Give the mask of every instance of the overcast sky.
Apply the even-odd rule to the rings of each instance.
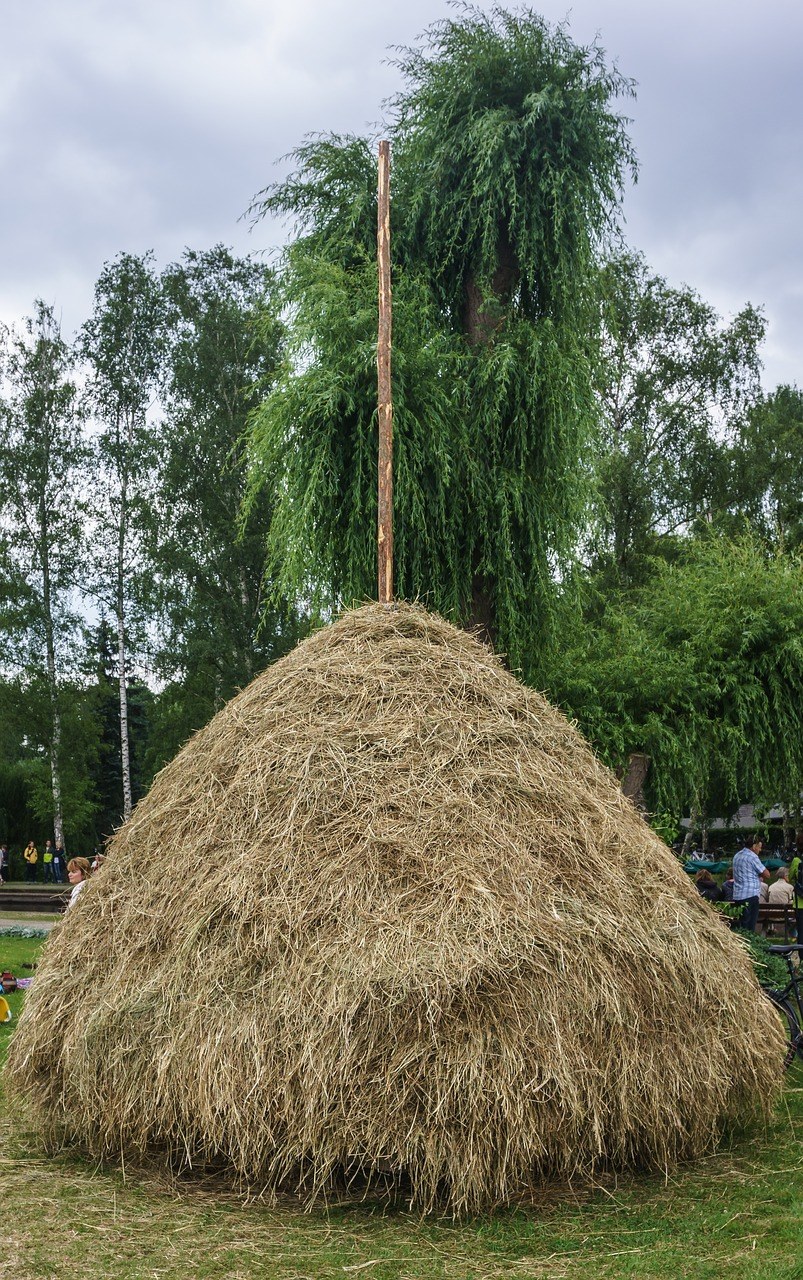
[[[100,266],[119,252],[155,250],[160,266],[177,258],[185,246],[204,248],[221,241],[243,252],[264,251],[276,244],[282,229],[263,225],[251,231],[241,217],[254,194],[281,173],[275,162],[311,131],[374,132],[384,100],[398,88],[397,72],[387,62],[389,46],[411,43],[429,24],[450,12],[444,0],[224,0],[0,0],[0,193],[0,320],[19,321],[38,295],[56,306],[68,335],[86,317]],[[749,301],[764,308],[769,325],[764,355],[767,388],[785,380],[803,385],[803,117],[802,0],[632,0],[545,0],[534,7],[553,23],[567,18],[571,35],[584,44],[598,35],[611,60],[638,83],[637,100],[627,106],[641,174],[625,200],[626,238],[670,282],[691,284],[726,317]]]

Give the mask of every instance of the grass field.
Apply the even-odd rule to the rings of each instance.
[[[72,1157],[45,1158],[15,1125],[0,1095],[0,1276],[22,1280],[134,1278],[310,1280],[356,1277],[374,1280],[512,1280],[605,1277],[737,1277],[741,1280],[803,1280],[803,1063],[795,1066],[771,1126],[733,1140],[727,1149],[664,1180],[654,1177],[620,1179],[595,1188],[554,1189],[538,1201],[482,1219],[459,1223],[416,1216],[378,1202],[330,1204],[307,1213],[290,1197],[273,1206],[247,1202],[211,1183],[177,1183],[157,1175],[93,1167]],[[41,941],[0,937],[0,966],[21,975],[23,961],[33,963]],[[4,1060],[12,1024],[0,1026],[0,1058]],[[17,1016],[24,996],[19,992],[9,1000]]]

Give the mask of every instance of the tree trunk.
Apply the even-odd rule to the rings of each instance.
[[[519,279],[519,267],[505,228],[499,230],[498,263],[490,281],[490,287],[487,293],[481,289],[475,274],[470,271],[465,278],[463,308],[463,328],[470,347],[477,347],[488,344],[504,322],[506,312]],[[483,642],[496,649],[498,637],[492,588],[493,584],[486,574],[480,572],[476,555],[472,579],[472,593],[467,629],[474,631]]]
[[[784,850],[790,848],[794,837],[794,828],[792,822],[791,806],[785,805],[783,811],[783,846]]]
[[[47,673],[51,712],[50,758],[51,786],[53,798],[53,826],[56,846],[65,847],[60,769],[61,723],[58,701],[58,687],[56,669],[52,618],[50,618],[48,601],[46,622],[47,644]]]
[[[40,513],[40,524],[44,627],[45,631],[47,680],[51,713],[51,727],[49,755],[53,801],[53,824],[56,847],[64,847],[64,837],[60,766],[61,724],[58,700],[58,684],[56,666],[54,624],[52,608],[47,518],[47,512],[43,501]]]
[[[621,784],[622,793],[629,798],[637,809],[643,813],[646,808],[643,792],[643,788],[650,765],[650,757],[643,752],[635,752],[630,754],[625,772]]]
[[[506,312],[519,279],[519,270],[517,261],[505,229],[501,228],[499,240],[497,266],[490,280],[490,287],[487,293],[482,290],[473,272],[468,272],[465,279],[463,321],[464,331],[471,346],[480,346],[488,343],[504,322]]]
[[[681,857],[684,859],[688,857],[693,841],[693,835],[699,819],[699,806],[695,804],[691,807],[690,818],[690,824],[683,841],[681,852]]]
[[[123,820],[127,821],[131,815],[132,809],[127,694],[127,669],[125,635],[124,557],[125,551],[126,527],[127,478],[124,471],[121,484],[116,573],[116,609],[118,652],[119,706],[120,712],[121,766],[123,801]]]
[[[239,584],[243,623],[243,635],[242,658],[248,682],[252,679],[255,673],[254,668],[254,648],[255,634],[253,622],[254,617],[258,615],[258,604],[256,610],[253,605],[245,568],[242,564],[239,568]]]
[[[488,579],[476,571],[472,580],[472,596],[467,629],[473,631],[482,642],[495,649],[497,638],[494,609]]]
[[[51,705],[52,721],[50,755],[51,781],[53,800],[54,832],[56,848],[66,849],[64,831],[61,788],[60,764],[61,727],[60,714],[54,690]]]

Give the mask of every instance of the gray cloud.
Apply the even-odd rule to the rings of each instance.
[[[186,243],[198,247],[222,240],[242,251],[266,248],[281,230],[262,225],[251,236],[241,216],[254,193],[277,175],[275,161],[313,130],[365,131],[381,116],[381,101],[397,88],[396,72],[387,62],[389,45],[411,43],[429,22],[448,13],[444,0],[412,0],[401,10],[369,0],[232,0],[224,7],[211,0],[140,1],[122,7],[97,0],[33,0],[6,10],[0,63],[0,316],[10,321],[27,312],[37,294],[58,305],[70,330],[86,315],[102,262],[120,251],[154,248],[161,262],[177,257]],[[765,306],[769,321],[765,381],[802,380],[803,282],[797,211],[801,208],[801,89],[796,62],[803,35],[803,9],[797,0],[676,1],[647,4],[640,0],[577,0],[568,16],[569,29],[578,40],[599,39],[623,72],[639,81],[637,101],[625,104],[640,159],[640,182],[626,197],[627,237],[663,275],[692,285],[727,314],[749,301]],[[541,8],[551,22],[566,19],[566,4],[545,0]]]

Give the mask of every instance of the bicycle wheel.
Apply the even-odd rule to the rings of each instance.
[[[763,988],[764,994],[777,1010],[784,1022],[791,1055],[787,1060],[787,1065],[790,1065],[795,1052],[803,1059],[803,1041],[796,1011],[793,1005],[779,992]]]

